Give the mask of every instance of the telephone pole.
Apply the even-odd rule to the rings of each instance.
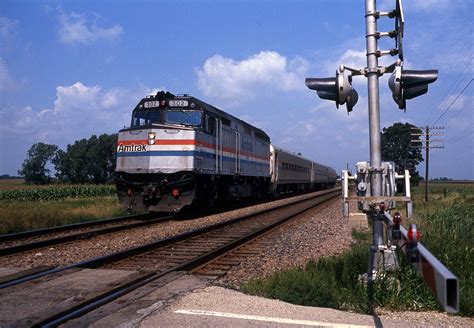
[[[412,139],[411,143],[415,144],[415,147],[420,148],[425,148],[425,195],[424,199],[427,203],[429,199],[428,196],[429,172],[429,150],[437,148],[443,150],[444,146],[429,144],[432,143],[443,142],[443,140],[437,139],[430,139],[430,136],[441,136],[445,134],[441,132],[432,132],[432,130],[443,130],[445,127],[431,127],[427,126],[425,127],[419,127],[413,128],[414,130],[421,131],[425,130],[425,132],[419,133],[411,133],[411,137],[415,137],[417,139]],[[418,137],[424,137],[424,140],[419,140]]]

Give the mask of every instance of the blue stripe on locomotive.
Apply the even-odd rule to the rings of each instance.
[[[204,152],[196,151],[149,151],[145,152],[123,152],[117,153],[117,157],[127,157],[150,156],[177,156],[175,157],[184,156],[192,156],[194,157],[199,156],[204,158],[215,159],[216,155],[213,153]],[[262,163],[250,160],[240,159],[241,164],[256,165],[264,167],[269,167],[269,163]],[[235,162],[235,157],[222,156],[223,161],[229,161]]]

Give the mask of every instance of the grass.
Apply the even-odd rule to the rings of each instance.
[[[415,222],[422,233],[422,244],[458,277],[460,289],[460,308],[462,314],[474,316],[474,184],[438,183],[429,183],[429,202],[424,203],[424,186],[415,189],[412,196],[414,200],[414,217],[408,222]]]
[[[404,256],[400,256],[402,269],[382,275],[374,284],[370,299],[366,284],[361,277],[368,269],[368,250],[370,234],[360,232],[353,232],[354,245],[351,250],[341,255],[308,262],[305,266],[277,273],[265,279],[254,279],[240,287],[246,293],[278,299],[300,305],[328,307],[371,314],[378,308],[393,310],[429,310],[440,309],[436,300],[414,269],[404,261]],[[422,233],[422,243],[455,274],[458,276],[460,284],[460,314],[474,316],[474,237],[473,233],[474,229],[474,185],[458,184],[433,185],[429,188],[431,200],[428,204],[423,202],[424,192],[422,185],[413,191],[414,207],[414,218],[402,224],[415,222]]]
[[[436,309],[437,305],[436,301],[427,289],[422,286],[421,279],[411,267],[407,266],[398,271],[389,273],[376,281],[373,287],[373,295],[369,298],[366,282],[363,278],[363,274],[367,272],[368,262],[368,251],[370,235],[358,232],[352,236],[357,240],[351,250],[341,255],[323,258],[318,261],[309,261],[305,266],[277,273],[265,279],[253,279],[242,286],[241,290],[247,293],[281,300],[300,305],[326,307],[368,314],[373,314],[378,306],[386,309],[403,310]]]
[[[99,196],[95,197],[66,198],[59,200],[37,200],[33,201],[23,200],[6,200],[0,201],[0,234],[14,233],[22,231],[87,221],[95,220],[117,216],[125,215],[126,212],[119,203],[116,196]],[[11,179],[6,180],[0,180],[0,190],[18,191],[27,190],[35,190],[35,188],[42,190],[48,190],[55,187],[55,185],[40,187],[26,185],[19,179]],[[58,188],[71,187],[68,185],[57,185]]]
[[[116,196],[108,196],[106,197],[86,198],[68,199],[60,201],[16,202],[0,202],[0,234],[13,233],[22,231],[87,221],[102,219],[127,214],[118,202]]]

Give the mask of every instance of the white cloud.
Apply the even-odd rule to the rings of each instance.
[[[449,8],[456,4],[456,2],[458,3],[461,1],[451,0],[414,0],[412,2],[414,9],[422,10],[426,11],[427,10],[440,10],[444,9]]]
[[[364,50],[360,50],[349,49],[339,58],[339,62],[344,65],[353,68],[361,68],[365,67],[367,62],[366,55],[366,51]]]
[[[333,101],[317,100],[315,105],[305,110],[298,108],[288,108],[284,126],[274,125],[267,127],[267,132],[271,137],[273,143],[284,148],[297,152],[301,152],[303,156],[324,164],[333,166],[338,171],[343,168],[348,162],[351,168],[356,161],[367,160],[368,150],[367,101],[367,97],[361,97],[356,107],[348,116],[344,105],[337,109]]]
[[[60,27],[59,32],[59,38],[62,43],[67,44],[88,44],[99,41],[111,41],[116,39],[123,33],[123,28],[117,24],[111,27],[106,28],[97,26],[95,22],[91,23],[88,23],[84,15],[75,13],[67,14],[60,11],[59,18]]]
[[[13,143],[22,140],[28,147],[35,142],[40,141],[51,143],[63,146],[80,138],[88,138],[93,134],[114,133],[129,123],[131,112],[135,105],[150,89],[144,88],[129,90],[117,88],[104,90],[99,86],[87,86],[80,82],[76,82],[72,85],[66,86],[57,86],[56,91],[56,99],[50,109],[35,110],[29,106],[21,109],[15,108],[0,108],[0,134],[6,138],[10,138]]]
[[[228,106],[237,105],[245,100],[254,99],[257,95],[256,90],[273,94],[280,91],[304,90],[304,75],[307,71],[309,65],[307,61],[300,57],[296,57],[290,60],[276,52],[272,51],[263,51],[240,61],[231,58],[227,58],[217,54],[207,59],[204,63],[202,67],[197,69],[198,81],[198,86],[205,96],[214,98],[223,102]]]
[[[18,24],[18,21],[10,19],[6,17],[0,16],[0,41],[1,39],[3,44],[3,40],[8,40],[11,36],[14,30]]]
[[[36,142],[43,142],[57,145],[64,149],[67,144],[71,144],[82,138],[89,138],[92,134],[99,135],[105,133],[116,133],[119,129],[129,125],[132,110],[141,98],[153,90],[142,85],[133,90],[120,88],[104,89],[99,85],[90,86],[77,82],[71,85],[56,87],[56,99],[48,108],[36,109],[30,106],[21,107],[5,105],[0,107],[0,145],[5,152],[11,154],[7,157],[3,156],[0,161],[0,172],[11,174],[15,174],[28,148]]]
[[[331,58],[336,58],[337,54],[329,57],[330,59],[322,62],[320,66],[320,71],[324,74],[335,75],[336,70],[338,69],[341,64],[351,68],[358,69],[362,69],[366,67],[367,65],[366,49],[348,49],[343,52],[336,60]],[[379,59],[379,65],[385,66],[389,65],[395,61],[394,57],[384,56]]]
[[[5,61],[0,56],[0,91],[4,91],[14,89],[16,85],[15,81],[14,80],[11,76]]]

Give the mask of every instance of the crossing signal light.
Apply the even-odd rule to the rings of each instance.
[[[352,87],[352,83],[351,76],[347,77],[344,76],[344,66],[342,65],[336,72],[336,77],[332,78],[305,78],[305,84],[309,89],[317,91],[318,96],[322,99],[331,100],[336,102],[336,106],[338,109],[340,105],[346,104],[346,108],[348,113],[352,111],[358,100],[358,94]]]
[[[406,245],[407,245],[406,254],[408,262],[412,263],[419,262],[420,258],[418,247],[418,242],[421,237],[421,233],[419,231],[416,226],[416,224],[411,224],[407,233],[407,237],[408,241]]]
[[[396,239],[397,240],[401,239],[401,233],[400,229],[401,219],[401,215],[399,212],[395,212],[393,218],[393,226],[391,227],[392,239]]]
[[[438,76],[438,70],[404,70],[401,65],[397,65],[389,79],[389,86],[392,92],[392,96],[394,100],[398,105],[400,109],[406,110],[406,100],[415,98],[428,92],[428,84],[436,81]]]
[[[394,227],[398,230],[400,229],[401,219],[401,214],[399,212],[395,212],[393,217],[393,221]]]
[[[417,229],[416,224],[411,224],[407,233],[407,237],[409,242],[415,244],[420,240],[421,236],[421,234],[419,230]]]

